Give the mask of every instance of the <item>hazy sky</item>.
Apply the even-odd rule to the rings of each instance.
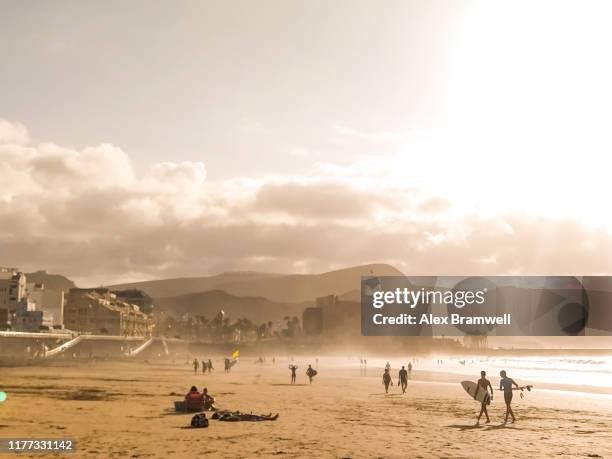
[[[524,274],[611,273],[610,154],[612,150],[612,62],[610,58],[612,6],[605,2],[578,2],[282,1],[74,2],[3,1],[0,7],[0,264],[66,273],[84,284],[206,273],[236,269],[310,273],[365,262],[388,262],[412,274]]]

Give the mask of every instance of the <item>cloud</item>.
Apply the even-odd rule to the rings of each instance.
[[[17,123],[12,123],[6,120],[0,118],[0,143],[11,144],[11,143],[18,144],[22,145],[28,143],[29,139],[29,134],[27,128],[23,124]]]
[[[588,227],[574,219],[511,212],[481,213],[467,209],[451,195],[442,196],[402,178],[392,164],[361,161],[348,166],[327,165],[305,175],[264,178],[234,178],[212,182],[207,176],[205,165],[199,162],[166,162],[152,165],[149,170],[137,175],[128,154],[110,143],[78,150],[51,144],[29,145],[4,140],[0,145],[0,265],[16,265],[26,270],[43,269],[72,276],[82,285],[201,274],[233,269],[284,272],[305,271],[314,272],[363,263],[388,262],[409,274],[610,274],[612,238],[607,228]]]

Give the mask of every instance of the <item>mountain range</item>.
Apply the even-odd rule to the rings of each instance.
[[[164,298],[181,296],[213,290],[221,290],[231,295],[239,297],[262,297],[277,303],[313,303],[317,297],[334,294],[343,295],[353,293],[360,288],[361,277],[370,275],[385,276],[399,276],[403,275],[400,271],[390,265],[382,264],[370,264],[337,270],[319,274],[276,274],[256,272],[234,272],[224,273],[212,276],[167,279],[121,284],[108,286],[112,289],[119,289],[136,288],[144,291],[156,300]]]

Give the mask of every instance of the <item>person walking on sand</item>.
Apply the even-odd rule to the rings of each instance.
[[[412,366],[412,364],[410,361],[408,364],[408,378],[412,379],[411,378]]]
[[[207,364],[205,360],[203,359],[201,360],[202,370],[202,374],[205,374],[207,369]]]
[[[296,380],[296,372],[298,368],[298,366],[294,365],[289,365],[289,369],[291,370],[291,383],[292,385],[295,384]]]
[[[386,393],[388,394],[389,386],[392,385],[390,386],[394,385],[392,383],[390,372],[388,369],[385,369],[383,376],[383,385],[384,383]]]
[[[194,374],[196,374],[197,376],[199,366],[199,362],[197,358],[194,358],[193,365],[194,370]]]
[[[390,371],[391,367],[389,362],[387,360],[386,366],[385,364],[385,369],[388,371]]]
[[[306,373],[309,379],[309,383],[312,384],[313,378],[317,375],[317,371],[313,369],[311,365],[309,365],[307,370]]]
[[[500,383],[500,391],[503,390],[504,394],[504,399],[506,406],[506,411],[504,423],[505,424],[507,423],[509,414],[512,418],[512,423],[516,422],[516,419],[511,407],[511,404],[513,396],[513,385],[518,389],[519,387],[517,383],[511,378],[507,377],[507,373],[503,369],[500,373],[501,378]]]
[[[476,392],[474,397],[477,399],[477,396],[480,391],[484,391],[486,395],[483,399],[480,412],[478,416],[476,425],[480,425],[479,424],[481,417],[484,413],[486,417],[486,423],[490,423],[490,420],[487,409],[487,405],[489,405],[493,398],[493,390],[492,386],[490,382],[486,377],[486,372],[481,370],[481,378],[478,380]],[[488,389],[490,389],[491,395],[488,394]]]
[[[208,362],[207,366],[209,375],[213,369],[214,369],[212,364],[212,360],[210,359],[208,359]]]
[[[408,376],[408,372],[406,370],[404,366],[402,366],[400,371],[399,372],[398,386],[401,386],[402,394],[406,394]]]

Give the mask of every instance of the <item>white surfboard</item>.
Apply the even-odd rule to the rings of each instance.
[[[471,381],[462,381],[461,384],[464,390],[475,400],[481,403],[485,400],[485,397],[490,397],[488,393],[485,389],[481,388],[477,391],[478,385]]]

